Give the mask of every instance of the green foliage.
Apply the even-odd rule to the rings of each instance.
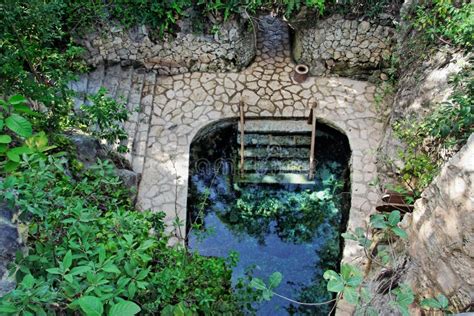
[[[341,235],[344,239],[357,241],[361,247],[363,247],[367,249],[369,249],[372,244],[371,240],[367,238],[367,235],[363,228],[359,227],[357,227],[353,233],[349,232],[343,233]]]
[[[123,127],[123,125],[127,120],[130,113],[124,103],[118,102],[114,99],[108,96],[106,88],[100,88],[97,94],[89,96],[88,99],[92,102],[81,106],[82,114],[79,119],[81,125],[81,129],[98,138],[106,141],[110,145],[114,145],[121,141],[126,140],[128,135]],[[120,145],[116,148],[120,152],[126,152],[128,147]]]
[[[253,278],[251,281],[250,286],[259,291],[260,291],[261,296],[261,300],[266,300],[266,301],[270,300],[273,296],[274,294],[273,290],[280,284],[283,278],[282,274],[279,272],[275,272],[270,275],[267,285],[262,279],[258,278]]]
[[[214,20],[220,21],[226,21],[230,16],[239,12],[240,8],[244,1],[238,0],[223,1],[219,0],[198,0],[197,5],[201,8],[202,14],[206,15],[209,14],[213,16]]]
[[[385,214],[375,214],[370,217],[370,223],[373,228],[380,229],[385,232],[393,234],[401,238],[406,239],[408,236],[406,232],[402,229],[397,226],[401,219],[400,211],[392,211],[388,216]]]
[[[328,281],[327,286],[327,290],[330,292],[334,292],[340,294],[342,293],[344,299],[349,303],[354,305],[358,304],[359,300],[359,294],[357,290],[361,284],[363,280],[362,273],[358,268],[352,265],[348,264],[342,264],[340,274],[332,270],[326,270],[323,276]]]
[[[41,129],[55,129],[64,124],[72,107],[70,99],[71,92],[67,85],[74,77],[74,72],[84,70],[84,64],[80,57],[82,49],[72,43],[66,31],[63,21],[64,16],[67,12],[63,1],[57,0],[49,1],[31,0],[9,1],[0,3],[0,28],[2,32],[0,40],[0,89],[4,95],[20,94],[44,106],[42,110],[45,117],[41,120]]]
[[[472,48],[474,41],[474,4],[470,1],[462,1],[458,6],[454,0],[435,0],[423,2],[417,9],[414,22],[414,26],[419,30],[424,32],[428,40],[435,43],[440,42],[447,43],[458,46],[462,46],[468,48]]]
[[[445,311],[447,312],[449,307],[449,300],[442,294],[440,294],[434,298],[429,298],[423,299],[420,303],[421,307],[427,309],[434,309],[438,310]]]
[[[466,68],[452,78],[453,92],[448,102],[435,106],[433,111],[421,120],[411,117],[396,122],[393,126],[396,136],[406,144],[406,149],[399,152],[399,158],[404,162],[404,166],[398,171],[402,179],[412,190],[416,198],[432,180],[445,160],[439,153],[444,152],[453,152],[460,148],[474,131],[474,84],[472,68]]]
[[[236,310],[237,304],[230,290],[230,280],[231,272],[224,259],[203,257],[189,254],[183,249],[167,247],[167,239],[163,234],[163,213],[135,212],[132,208],[126,190],[122,188],[120,180],[115,176],[111,163],[99,161],[97,165],[80,174],[71,174],[66,159],[49,157],[45,160],[35,154],[24,157],[22,172],[13,173],[0,183],[0,195],[21,210],[20,219],[29,219],[28,256],[19,255],[12,269],[19,283],[16,289],[0,299],[0,309],[7,314],[37,315],[79,311],[87,315],[133,315],[141,309],[148,313],[156,313],[179,302],[194,313],[215,311],[228,312]]]
[[[409,306],[410,305],[414,302],[415,298],[413,291],[409,286],[405,284],[402,284],[394,290],[392,292],[395,294],[396,298],[395,300],[390,302],[390,305],[397,308],[403,316],[410,316],[409,309],[408,310]]]
[[[249,9],[250,12],[255,13],[259,10],[271,10],[280,13],[288,18],[298,13],[303,7],[307,8],[311,10],[315,10],[319,15],[323,15],[326,5],[326,0],[279,0],[275,1],[269,0],[246,0],[242,2],[242,6]]]
[[[342,184],[337,178],[338,163],[319,168],[316,178],[322,179],[322,189],[315,192],[309,191],[265,190],[248,187],[241,190],[240,195],[233,208],[218,212],[218,216],[226,223],[230,223],[229,228],[238,233],[244,232],[255,237],[262,242],[266,233],[269,229],[272,221],[276,223],[276,232],[282,240],[297,243],[307,242],[313,238],[317,228],[326,220],[335,224],[340,218],[339,206],[340,200],[339,194]]]
[[[130,27],[139,24],[143,24],[149,26],[153,31],[157,31],[161,37],[167,32],[171,31],[174,29],[179,18],[185,15],[185,10],[191,6],[192,2],[189,0],[167,1],[162,1],[142,0],[138,1],[132,0],[113,0],[109,6],[112,18],[116,18],[123,26]],[[89,1],[81,0],[85,3]]]
[[[0,99],[0,165],[5,173],[15,170],[20,164],[20,159],[22,155],[35,153],[43,155],[43,153],[55,147],[53,146],[48,146],[48,139],[44,132],[33,135],[33,129],[29,119],[24,117],[33,117],[37,114],[26,105],[26,99],[18,94],[9,98],[6,102]]]
[[[332,8],[328,8],[334,11],[357,16],[366,16],[370,18],[375,18],[383,12],[392,13],[390,14],[396,15],[403,1],[399,0],[340,0],[336,1],[332,1],[333,3]]]

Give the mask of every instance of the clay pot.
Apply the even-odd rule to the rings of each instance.
[[[303,64],[299,64],[295,66],[295,70],[293,74],[293,78],[297,83],[301,83],[305,81],[307,79],[309,71],[309,67]]]
[[[409,213],[413,212],[414,206],[409,204],[405,200],[403,195],[397,192],[386,191],[386,192],[382,197],[383,204],[376,207],[377,211],[386,213],[391,211],[398,210],[403,213]]]

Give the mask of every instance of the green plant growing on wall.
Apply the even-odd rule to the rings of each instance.
[[[127,120],[130,113],[125,104],[116,100],[108,95],[106,88],[100,88],[98,92],[95,95],[87,96],[91,103],[83,105],[81,107],[82,112],[79,118],[79,122],[81,125],[81,129],[95,137],[105,140],[110,146],[118,145],[117,151],[122,153],[127,151],[127,147],[120,144],[120,142],[126,140],[128,135],[123,126]]]
[[[4,1],[0,6],[0,14],[2,18],[0,22],[0,27],[2,31],[0,57],[2,66],[0,70],[0,89],[3,95],[9,96],[16,94],[20,94],[29,99],[36,110],[42,109],[44,119],[39,121],[39,129],[47,131],[56,130],[67,124],[67,119],[72,108],[71,94],[68,83],[75,78],[74,72],[85,70],[85,64],[80,57],[84,50],[71,42],[63,23],[63,15],[67,9],[62,1],[19,0],[21,1]]]
[[[413,291],[409,286],[405,284],[401,284],[401,285],[392,291],[395,295],[396,299],[391,301],[390,305],[395,307],[400,311],[403,316],[410,316],[409,310],[408,309],[410,305],[414,302],[415,298]]]
[[[414,19],[414,26],[419,30],[423,31],[426,37],[432,42],[441,42],[445,44],[461,46],[468,48],[472,47],[474,42],[474,4],[469,1],[462,1],[458,4],[452,0],[435,0],[428,1],[417,7],[416,11],[416,15]]]
[[[55,146],[48,146],[48,139],[44,131],[33,135],[33,128],[31,122],[27,117],[33,117],[38,115],[26,105],[26,99],[22,96],[16,95],[11,97],[6,101],[0,100],[0,165],[4,172],[11,172],[18,168],[20,164],[21,156],[25,154],[31,154],[35,153],[40,154],[44,157],[43,153],[51,149],[55,148]]]
[[[20,210],[19,219],[28,220],[28,255],[19,254],[11,271],[18,281],[18,287],[0,299],[0,310],[3,314],[38,315],[81,312],[86,315],[134,315],[140,311],[151,314],[170,309],[177,304],[185,307],[194,313],[227,312],[238,311],[236,299],[230,291],[231,261],[220,258],[209,258],[187,253],[184,249],[167,247],[162,213],[134,212],[127,192],[116,175],[111,163],[103,161],[79,174],[70,174],[66,158],[41,157],[37,154],[29,154],[21,162],[21,171],[10,175],[0,182],[0,196]]]
[[[324,279],[328,280],[327,287],[327,291],[337,293],[337,298],[344,298],[349,304],[357,305],[359,301],[359,294],[357,290],[361,284],[363,280],[362,273],[359,269],[352,265],[346,264],[342,264],[340,273],[330,270],[325,271],[324,276],[323,274]]]
[[[474,132],[474,88],[473,71],[468,66],[449,80],[453,85],[453,92],[448,101],[442,104],[435,105],[433,110],[421,120],[415,117],[406,118],[394,123],[393,128],[397,137],[406,144],[406,148],[397,154],[404,164],[401,168],[394,168],[400,175],[401,180],[413,191],[415,198],[419,197],[423,189],[430,184],[443,162],[461,147],[466,142],[468,137]],[[446,153],[443,157],[442,153]]]
[[[430,309],[439,310],[443,312],[449,312],[449,300],[442,294],[440,294],[436,296],[437,297],[423,299],[420,303],[421,307],[425,309]]]
[[[400,211],[392,211],[388,216],[385,214],[375,214],[370,217],[370,226],[376,229],[380,229],[386,233],[393,234],[405,240],[408,236],[406,232],[402,229],[398,227],[398,223],[400,222],[401,218]]]

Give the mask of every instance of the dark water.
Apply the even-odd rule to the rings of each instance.
[[[231,251],[238,252],[240,259],[233,273],[233,285],[251,268],[252,275],[266,280],[273,272],[278,271],[283,274],[283,281],[275,292],[298,301],[309,302],[317,302],[329,300],[333,297],[326,292],[326,284],[322,277],[325,269],[337,269],[340,258],[341,241],[339,236],[345,225],[350,197],[343,193],[348,186],[347,165],[350,152],[345,137],[319,123],[316,156],[318,162],[315,180],[311,185],[266,185],[244,184],[238,182],[237,163],[236,123],[230,123],[209,129],[196,138],[191,147],[190,187],[188,201],[190,223],[201,223],[204,230],[190,229],[188,245],[191,250],[197,250],[201,255],[227,257]],[[290,314],[327,315],[332,306],[327,306],[307,308],[275,296],[270,301],[255,305],[258,315],[286,315]]]

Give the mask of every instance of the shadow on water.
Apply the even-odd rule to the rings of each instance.
[[[314,182],[302,184],[252,184],[239,181],[239,152],[237,122],[228,120],[216,123],[202,130],[195,138],[191,146],[191,154],[188,204],[188,247],[202,255],[226,257],[232,251],[239,253],[240,260],[233,272],[233,285],[251,266],[254,276],[266,279],[275,271],[283,273],[283,281],[275,291],[280,294],[302,302],[318,302],[330,300],[332,296],[326,292],[326,282],[321,276],[326,269],[337,270],[341,257],[342,241],[339,234],[345,230],[350,206],[349,160],[350,150],[347,139],[343,134],[324,124],[318,123],[316,142],[316,176]],[[258,315],[327,315],[333,306],[309,307],[293,304],[274,295],[271,301],[256,305]],[[259,163],[257,173],[273,173],[277,171],[274,165],[267,168]],[[268,157],[277,155],[274,148],[256,143],[254,147],[268,150]],[[284,144],[277,147],[276,151],[288,152]],[[199,223],[200,229],[192,228],[192,223]]]

